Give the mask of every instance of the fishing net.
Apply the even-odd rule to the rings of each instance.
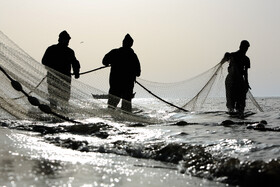
[[[209,70],[198,76],[188,80],[174,83],[161,83],[153,82],[141,79],[137,79],[134,90],[136,94],[133,100],[133,109],[132,113],[123,111],[121,109],[113,110],[109,110],[107,105],[109,68],[101,68],[97,71],[91,71],[91,86],[85,84],[75,79],[71,79],[71,92],[69,101],[63,99],[68,96],[66,90],[69,85],[67,78],[62,74],[46,67],[31,57],[4,34],[0,30],[0,76],[1,80],[0,91],[0,105],[2,116],[7,116],[19,119],[29,119],[44,120],[59,119],[76,122],[90,118],[96,117],[107,118],[114,118],[114,120],[134,121],[138,122],[157,123],[161,122],[165,120],[164,115],[175,110],[178,110],[183,112],[200,110],[205,111],[219,109],[214,107],[222,106],[219,110],[225,110],[225,104],[218,103],[225,103],[224,81],[226,73],[224,65],[218,64]],[[261,109],[249,91],[249,99],[255,108]],[[50,100],[54,99],[56,103],[56,107],[50,107]],[[158,109],[158,103],[163,103],[165,107]],[[56,94],[50,94],[51,91]]]
[[[145,93],[139,92],[141,96],[146,97],[149,95],[153,95],[154,97],[161,96],[161,98],[165,98],[164,102],[170,106],[169,102],[175,105],[175,111],[199,111],[203,112],[216,111],[226,111],[226,100],[225,79],[227,75],[228,62],[223,64],[219,63],[208,70],[197,76],[180,82],[172,83],[166,83],[152,82],[145,80],[141,79],[137,79],[136,90],[140,90],[145,87],[147,92]],[[259,111],[263,111],[261,107],[253,96],[249,89],[247,93],[246,106],[246,110],[255,112]]]
[[[101,117],[104,119],[113,117],[115,120],[119,120],[143,122],[154,123],[159,122],[160,117],[156,116],[158,114],[149,113],[149,115],[138,115],[119,110],[107,110],[107,99],[96,99],[91,95],[106,95],[107,91],[100,90],[85,84],[75,79],[72,79],[71,84],[71,93],[69,101],[64,100],[67,95],[66,89],[69,84],[66,76],[46,67],[39,62],[35,60],[19,47],[5,35],[0,31],[0,76],[1,80],[0,93],[0,103],[2,116],[14,117],[18,119],[26,119],[30,120],[34,119],[39,120],[60,120],[58,119],[77,122],[80,120],[96,117]],[[57,101],[57,107],[49,107],[50,99]],[[49,92],[50,90],[56,93],[55,98],[51,98]],[[145,106],[140,109],[135,106],[138,110],[145,110]]]

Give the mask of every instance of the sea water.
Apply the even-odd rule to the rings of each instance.
[[[45,123],[38,121],[15,120],[8,116],[1,116],[0,127],[0,186],[153,186],[238,186],[278,186],[280,179],[280,151],[279,120],[280,98],[257,98],[258,103],[263,107],[264,112],[259,112],[244,119],[232,118],[222,111],[206,112],[171,112],[164,117],[172,122],[149,125],[140,123],[129,123],[94,117],[86,120],[87,126],[67,122],[53,123]],[[159,111],[164,109],[165,104],[153,102],[152,108]],[[221,107],[226,103],[220,103]]]

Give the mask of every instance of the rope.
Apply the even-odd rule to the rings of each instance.
[[[57,117],[66,121],[72,122],[75,123],[81,123],[74,120],[68,118],[64,116],[54,112],[52,110],[49,106],[44,104],[40,104],[39,100],[36,98],[31,96],[26,92],[23,89],[21,84],[13,79],[0,65],[0,71],[2,71],[11,82],[12,87],[16,90],[22,92],[28,99],[31,105],[38,106],[39,109],[43,112],[49,114],[51,114]]]
[[[169,105],[174,107],[185,112],[189,112],[189,111],[183,108],[177,106],[161,98],[153,93],[141,84],[136,80],[135,81],[136,83],[150,94],[157,98],[158,99]]]
[[[110,66],[104,66],[91,70],[80,73],[78,74],[81,75],[93,72],[104,68],[108,67]],[[74,75],[74,73],[71,73],[71,75]]]
[[[153,93],[137,81],[135,80],[136,83],[150,94],[152,95],[163,102],[167,104],[176,108],[185,112],[189,112],[189,111],[183,108],[177,106],[161,98]],[[95,69],[80,73],[80,75],[81,75],[93,72],[104,68],[105,68],[110,66],[103,66]],[[73,76],[73,73],[72,74]]]
[[[34,88],[34,89],[29,92],[28,95],[29,95],[36,89],[37,89],[46,78],[46,75]],[[23,98],[25,96],[20,96],[22,97],[12,98],[15,100]]]

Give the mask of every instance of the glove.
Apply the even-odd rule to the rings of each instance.
[[[248,82],[246,84],[248,90],[251,89],[251,88]]]
[[[75,79],[78,79],[80,76],[79,72],[76,72],[75,75]]]
[[[250,85],[248,83],[248,89],[251,89]]]

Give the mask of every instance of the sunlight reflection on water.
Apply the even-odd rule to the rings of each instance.
[[[10,152],[7,156],[3,155],[0,158],[7,158],[11,163],[9,174],[6,171],[0,175],[4,182],[3,184],[15,186],[21,184],[20,186],[96,186],[137,186],[156,186],[160,185],[177,186],[199,186],[207,184],[207,186],[225,186],[215,182],[211,182],[180,174],[175,170],[157,169],[152,166],[161,166],[166,167],[166,165],[157,161],[120,156],[113,154],[107,154],[82,152],[69,149],[63,148],[44,142],[40,136],[36,136],[37,133],[23,132],[19,132],[13,129],[12,133],[7,131],[5,133],[7,134],[6,147]],[[11,176],[7,178],[3,177],[4,173]],[[0,165],[0,170],[4,171],[3,168]]]
[[[228,159],[228,168],[237,163],[249,163],[255,160],[268,161],[274,158],[279,158],[280,152],[279,137],[277,132],[270,132],[254,131],[246,128],[246,124],[234,124],[230,126],[223,126],[220,122],[227,119],[238,121],[242,120],[229,118],[224,112],[206,113],[196,112],[187,114],[181,113],[169,113],[168,118],[186,121],[183,123],[164,123],[148,125],[140,123],[131,123],[100,118],[92,118],[85,120],[87,126],[81,126],[69,123],[48,123],[24,121],[2,121],[4,127],[10,127],[10,129],[1,129],[0,139],[2,144],[0,162],[5,164],[0,165],[1,174],[0,178],[5,180],[5,184],[18,184],[22,180],[28,187],[31,183],[37,186],[84,186],[160,186],[222,186],[227,185],[192,177],[183,172],[191,172],[194,176],[202,174],[208,176],[212,176],[210,170],[219,168]],[[277,119],[280,115],[273,110],[265,113],[258,113],[244,121],[253,121],[267,118],[268,127],[278,126]],[[221,177],[215,180],[221,180],[226,178]],[[251,167],[250,164],[242,168]],[[267,167],[264,162],[262,167]],[[14,130],[16,126],[20,130]],[[177,160],[181,161],[178,166]]]

